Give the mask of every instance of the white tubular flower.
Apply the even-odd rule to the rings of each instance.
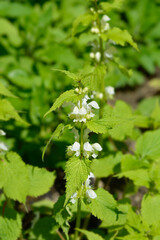
[[[95,57],[95,55],[92,51],[90,54],[90,58],[94,59]]]
[[[72,156],[73,154],[78,157],[80,154],[80,143],[76,141],[75,143],[67,148],[67,154],[68,156]]]
[[[95,54],[95,58],[97,62],[100,62],[101,58],[101,53],[100,52],[96,52]]]
[[[92,33],[99,33],[99,29],[96,27],[92,27],[91,30]]]
[[[71,149],[72,151],[76,151],[80,150],[80,143],[79,142],[75,142],[72,146]]]
[[[72,113],[70,114],[75,114],[75,115],[79,114],[79,110],[77,106],[75,106]]]
[[[110,27],[109,23],[105,23],[103,27],[103,31],[106,31],[110,29]]]
[[[1,128],[0,131],[0,136],[5,136],[6,134]]]
[[[93,146],[92,147],[97,151],[102,151],[102,148],[99,143],[95,143],[91,145]]]
[[[77,192],[76,192],[71,196],[70,201],[72,204],[75,204],[77,199],[76,200],[77,196]]]
[[[110,16],[104,15],[103,14],[102,21],[107,22],[111,20],[109,17]]]
[[[106,58],[112,59],[113,57],[113,55],[109,53],[105,52],[104,54]]]
[[[0,151],[8,151],[8,147],[2,142],[0,142]]]
[[[94,159],[97,158],[98,154],[93,153],[92,156]]]
[[[91,186],[90,187],[91,183],[91,178],[95,179],[95,177],[93,173],[91,171],[90,174],[89,174],[87,179],[85,183],[86,187],[86,188],[90,188]]]
[[[115,93],[115,91],[113,87],[111,86],[109,86],[105,88],[105,92],[106,94],[109,98],[113,98],[113,96]]]
[[[87,189],[86,194],[86,195],[89,199],[93,199],[97,198],[97,194],[91,189]]]
[[[85,142],[87,143],[84,143],[83,147],[84,151],[88,152],[92,152],[93,150],[92,146],[89,142]]]
[[[87,113],[87,109],[86,111],[85,107],[83,107],[79,109],[79,114],[82,115],[86,115]]]
[[[96,109],[99,109],[99,106],[97,102],[96,101],[92,101],[87,105],[91,106]]]

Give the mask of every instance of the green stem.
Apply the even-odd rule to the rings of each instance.
[[[81,200],[82,199],[78,198],[77,211],[76,227],[75,234],[75,238],[73,239],[78,240],[78,230],[76,229],[80,228],[81,218]]]
[[[81,138],[80,151],[80,157],[82,160],[83,156],[83,123],[81,123]]]

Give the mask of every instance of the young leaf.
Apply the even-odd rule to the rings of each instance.
[[[56,129],[52,134],[46,145],[43,150],[42,156],[42,160],[44,160],[44,156],[48,147],[51,142],[53,138],[58,137],[61,135],[65,128],[71,129],[72,127],[72,126],[68,124],[68,125],[65,126],[65,125],[61,123],[61,124],[58,125]]]
[[[90,14],[85,14],[78,16],[74,22],[73,23],[72,32],[72,36],[73,38],[76,34],[76,33],[80,32],[76,29],[80,26],[78,25],[81,25],[86,28],[87,27],[88,27],[93,19],[93,16]]]
[[[112,3],[104,2],[101,3],[102,8],[107,12],[109,12],[113,10],[114,9],[120,9],[124,1],[125,0],[114,0]]]
[[[58,69],[51,69],[54,71],[58,71],[63,73],[69,77],[70,78],[74,80],[78,80],[78,75],[73,73],[69,71]]]
[[[22,124],[26,125],[26,126],[30,125],[22,119],[14,108],[11,104],[7,99],[1,99],[0,102],[0,120],[5,121],[7,121],[11,119],[14,119]]]
[[[67,91],[61,94],[56,100],[53,105],[50,109],[44,116],[45,117],[50,113],[53,111],[54,111],[61,106],[64,102],[68,102],[73,100],[73,99],[77,98],[77,94],[75,94],[74,90],[71,90]]]
[[[87,178],[89,174],[90,170],[87,163],[82,159],[83,160],[76,158],[78,157],[73,157],[69,159],[66,164],[66,171],[65,169],[66,177],[66,182],[67,180],[66,187],[66,198],[65,205],[69,199],[74,192],[79,189]]]
[[[25,203],[26,198],[29,188],[29,183],[28,185],[29,179],[28,174],[26,170],[26,166],[25,164],[17,153],[12,152],[8,152],[6,156],[6,160],[8,161],[0,161],[0,176],[1,174],[0,180],[2,181],[1,183],[3,187],[3,190],[7,197]]]
[[[2,95],[7,97],[18,98],[13,94],[1,83],[0,84],[0,95]]]
[[[138,51],[138,49],[137,44],[133,41],[132,37],[128,32],[127,30],[122,30],[116,27],[110,29],[106,32],[108,33],[103,34],[102,37],[105,41],[109,39],[110,39],[116,43],[122,46],[126,45],[124,44],[127,43],[128,43],[134,48]]]
[[[53,185],[54,182],[56,177],[55,172],[50,172],[43,168],[34,167],[29,165],[27,165],[28,175],[29,173],[29,178],[30,182],[27,195],[37,197],[44,194],[48,192]]]
[[[22,226],[21,222],[21,218],[20,215],[15,212],[10,210],[10,211],[9,215],[4,217],[0,216],[0,239],[7,240],[17,240],[19,238],[21,231]]]
[[[149,159],[154,160],[160,157],[160,130],[154,130],[156,131],[151,131],[147,132],[138,139],[136,143],[136,153],[142,157],[143,158],[151,158]]]
[[[116,220],[118,217],[117,213],[116,212],[116,202],[113,197],[110,193],[101,188],[99,188],[99,189],[95,191],[97,195],[97,196],[94,200],[93,198],[90,204],[88,204],[88,208],[89,208],[91,213],[98,218],[102,220],[108,221],[113,224]]]
[[[85,230],[81,229],[77,229],[77,230],[85,235],[86,235],[87,239],[90,240],[103,240],[103,238],[99,235],[95,233]]]

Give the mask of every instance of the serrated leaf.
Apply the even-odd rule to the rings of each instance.
[[[109,125],[109,120],[108,122],[108,126],[106,120],[107,119],[100,119],[98,120],[92,120],[87,122],[86,124],[88,129],[89,129],[94,132],[98,134],[99,133],[103,134],[107,132],[107,130],[111,128],[111,121]]]
[[[77,230],[85,235],[86,235],[87,239],[90,240],[102,240],[105,238],[103,238],[99,235],[93,232],[92,232],[85,230],[81,229],[77,229]]]
[[[156,131],[151,131],[147,132],[138,139],[136,143],[136,150],[135,152],[143,158],[149,158],[153,160],[160,158],[160,130],[154,130]]]
[[[44,160],[44,156],[46,152],[47,148],[53,139],[54,138],[59,137],[64,130],[66,128],[71,129],[72,127],[72,126],[68,124],[69,125],[65,125],[61,123],[61,124],[58,125],[56,129],[52,134],[46,145],[43,150],[42,156],[42,160]]]
[[[105,41],[109,39],[110,39],[116,43],[122,46],[123,46],[127,43],[129,44],[138,51],[138,49],[137,44],[133,41],[132,37],[127,30],[122,30],[116,27],[110,29],[106,32],[108,33],[103,34],[102,37]]]
[[[25,164],[17,153],[12,152],[8,152],[6,155],[6,161],[0,161],[0,172],[3,189],[4,192],[6,196],[12,199],[17,200],[21,202],[25,203],[26,197],[29,189],[29,185],[28,183],[29,179]]]
[[[141,210],[142,217],[144,222],[148,224],[149,225],[155,225],[160,224],[160,207],[159,209],[160,203],[160,195],[145,195],[142,201]]]
[[[21,222],[21,218],[19,214],[14,211],[10,211],[9,216],[1,217],[0,215],[0,239],[7,240],[17,240],[20,235],[22,226]]]
[[[69,239],[68,233],[70,226],[68,222],[71,219],[72,215],[68,210],[68,206],[65,206],[64,208],[65,201],[65,197],[66,199],[65,195],[61,196],[60,196],[58,200],[55,204],[53,210],[53,215],[55,220],[59,225],[62,229],[66,236],[67,240]]]
[[[116,156],[111,155],[101,159],[94,159],[91,164],[91,169],[95,176],[99,178],[104,177],[108,177],[110,175],[114,174],[116,170],[117,165],[120,163],[122,156],[122,155],[123,154],[119,153],[118,152]]]
[[[44,194],[48,192],[53,185],[54,182],[56,177],[55,172],[50,172],[43,168],[33,167],[34,166],[27,165],[27,167],[29,178],[30,183],[28,188],[29,190],[27,194],[28,196],[32,196],[37,197]]]
[[[150,183],[150,179],[151,180],[149,176],[149,173],[147,169],[136,169],[138,170],[133,170],[125,172],[123,172],[117,175],[117,177],[122,178],[120,177],[124,177],[128,178],[133,181],[135,185],[140,186],[142,186],[149,187]]]
[[[147,166],[147,163],[140,159],[139,159],[135,156],[133,155],[127,154],[123,156],[122,155],[121,164],[121,171],[124,172],[136,169],[140,169],[139,168]]]
[[[70,198],[72,194],[76,192],[76,190],[80,190],[79,189],[87,178],[89,174],[90,170],[87,163],[86,164],[85,160],[77,158],[78,157],[73,157],[69,159],[66,164],[66,171],[65,169],[66,177],[66,198],[65,205],[69,199]]]
[[[89,208],[91,213],[96,217],[102,220],[109,221],[111,224],[115,222],[118,217],[117,213],[116,212],[116,202],[112,195],[108,192],[101,188],[99,188],[99,189],[95,191],[97,195],[97,196],[94,200],[93,198],[90,204],[88,204],[88,208]]]
[[[112,3],[104,2],[101,3],[102,8],[107,12],[109,12],[113,10],[114,9],[120,9],[124,1],[125,0],[114,0]]]
[[[20,123],[25,125],[28,126],[29,124],[22,119],[14,108],[11,104],[7,99],[1,99],[0,102],[0,120],[5,121],[9,121],[7,120],[13,119],[19,122]]]
[[[53,111],[54,111],[61,106],[64,102],[68,102],[74,100],[72,99],[77,98],[77,94],[75,94],[74,90],[71,90],[67,91],[61,94],[56,100],[53,105],[50,109],[44,116],[45,117],[50,113]]]
[[[58,71],[63,73],[69,77],[70,78],[74,80],[78,80],[78,74],[75,74],[71,72],[66,70],[56,69],[51,69],[54,71]]]
[[[13,94],[1,83],[0,84],[0,95],[2,95],[7,97],[18,98]]]

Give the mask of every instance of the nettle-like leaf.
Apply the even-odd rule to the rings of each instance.
[[[0,187],[4,189],[3,190],[6,196],[14,200],[18,200],[20,202],[25,203],[26,197],[28,196],[32,196],[36,197],[48,192],[51,187],[52,186],[55,179],[55,173],[51,173],[46,170],[46,169],[35,167],[30,166],[25,164],[17,153],[13,152],[8,152],[6,155],[6,159],[3,159],[3,161],[0,161]]]
[[[37,197],[44,194],[49,191],[54,182],[56,177],[55,173],[49,172],[46,169],[42,168],[35,167],[28,165],[27,164],[27,168],[29,177],[29,186],[27,195]]]
[[[22,124],[28,126],[29,124],[22,119],[14,108],[11,104],[7,99],[1,99],[0,102],[0,120],[5,121],[9,121],[7,120],[13,119]]]
[[[127,30],[122,30],[119,28],[115,27],[110,29],[104,34],[102,34],[102,37],[105,41],[110,39],[116,43],[122,46],[123,46],[127,43],[129,44],[138,51],[138,49],[137,44],[133,41],[132,37]]]
[[[46,116],[53,111],[54,111],[61,106],[64,102],[68,102],[71,101],[76,98],[77,100],[77,95],[74,91],[73,89],[68,91],[67,91],[61,94],[56,100],[53,105],[50,109],[44,116],[44,117]]]
[[[86,14],[85,12],[85,14],[78,16],[74,22],[73,21],[72,33],[72,37],[73,37],[78,33],[85,29],[85,28],[89,27],[93,19],[93,15],[90,14]],[[78,29],[78,27],[80,27],[80,25],[84,28]]]
[[[95,176],[100,178],[101,177],[107,177],[115,173],[116,172],[116,168],[120,162],[122,157],[122,155],[123,154],[119,153],[118,152],[116,156],[111,155],[103,158],[101,159],[94,159],[91,164],[91,169]]]
[[[0,161],[0,176],[1,185],[6,196],[14,200],[17,200],[24,203],[26,199],[27,194],[29,190],[29,179],[28,174],[26,170],[26,166],[24,162],[22,160],[19,155],[13,152],[9,152],[6,156],[6,161]]]
[[[86,236],[88,240],[103,240],[103,239],[100,235],[93,232],[92,232],[85,230],[81,229],[77,229],[78,231],[82,233]]]
[[[121,178],[124,177],[128,178],[133,181],[135,185],[140,186],[142,186],[149,187],[150,185],[151,178],[150,178],[148,169],[137,169],[135,170],[134,170],[123,172],[117,175],[117,177]]]
[[[154,130],[156,131],[151,131],[147,132],[141,136],[140,137],[137,141],[136,144],[136,150],[135,152],[143,158],[148,158],[152,160],[154,160],[158,158],[160,158],[160,130]]]
[[[99,189],[95,191],[97,195],[98,196],[94,199],[92,199],[91,203],[90,203],[87,205],[91,213],[96,217],[102,220],[108,221],[112,224],[114,224],[116,221],[118,217],[118,215],[116,211],[117,204],[115,200],[112,195],[108,192],[101,188],[99,188]]]
[[[76,157],[73,157],[69,159],[66,164],[66,171],[65,169],[66,176],[66,182],[67,180],[66,187],[66,199],[65,203],[67,203],[67,202],[73,193],[75,193],[82,185],[86,180],[88,176],[90,171],[89,164],[89,160],[86,160],[80,159]]]
[[[56,222],[58,223],[59,227],[61,227],[66,236],[67,240],[69,239],[68,232],[70,227],[69,223],[68,223],[72,216],[72,215],[69,210],[67,205],[64,208],[65,201],[65,197],[66,199],[65,195],[61,196],[60,196],[58,200],[55,204],[53,210],[53,216]]]
[[[68,129],[72,129],[72,126],[68,124],[69,125],[65,125],[61,123],[61,125],[60,123],[52,134],[46,145],[43,150],[42,156],[42,160],[44,160],[44,157],[47,149],[49,145],[53,139],[54,138],[56,138],[60,136],[66,128]]]
[[[147,167],[148,165],[148,163],[142,159],[137,158],[136,156],[129,154],[125,154],[127,155],[122,156],[121,161],[121,170],[122,172],[126,172],[131,170],[138,169],[143,167]]]
[[[101,3],[102,8],[107,12],[109,12],[115,9],[120,9],[124,1],[125,0],[114,0],[112,3],[104,2]]]
[[[9,213],[4,216],[5,217],[0,216],[0,239],[7,240],[17,240],[20,235],[22,226],[21,219],[20,215],[15,211],[10,209],[9,208]]]
[[[160,210],[159,205],[160,207],[160,195],[145,195],[142,201],[141,210],[142,218],[144,222],[145,223],[149,225],[155,225],[159,226],[160,222]]]
[[[18,98],[13,94],[12,94],[1,82],[0,85],[0,95],[7,97]]]

